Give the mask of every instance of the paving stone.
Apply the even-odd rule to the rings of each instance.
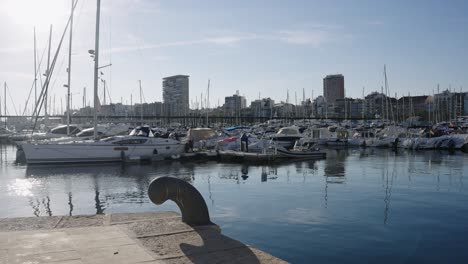
[[[169,259],[164,259],[165,263],[170,264],[193,263],[231,263],[254,264],[258,263],[279,264],[283,264],[288,262],[281,260],[259,250],[245,246],[246,247],[237,248],[226,250],[213,252],[205,254],[198,254]]]
[[[176,217],[180,217],[180,214],[179,214],[175,212],[153,212],[149,213],[140,213],[118,214],[113,214],[109,217],[111,217],[111,224],[133,222],[144,220],[149,220],[162,219]]]
[[[49,217],[4,219],[0,221],[0,236],[0,264],[28,263],[82,264],[104,263],[117,264],[144,263],[148,264],[171,263],[284,263],[283,261],[221,234],[217,226],[192,227],[183,223],[177,213],[146,213],[144,214],[122,214],[107,216]]]
[[[138,238],[142,244],[142,245],[151,250],[162,259],[182,256],[220,251],[234,248],[245,247],[245,245],[233,239],[231,239],[221,234],[213,228],[211,229],[207,229],[184,233],[162,236]]]
[[[2,233],[4,232],[0,233],[0,250],[3,249],[4,249],[8,248],[9,244],[9,235],[10,237],[9,233]]]
[[[96,226],[101,226],[104,224],[104,220],[105,216],[103,215],[92,215],[90,216],[64,216],[55,228],[68,228],[77,227]]]
[[[9,238],[9,255],[19,256],[23,256],[53,252],[68,251],[73,249],[73,245],[70,239],[65,232],[43,232],[45,231],[38,232],[30,231],[32,232],[12,233]]]
[[[54,216],[48,217],[40,217],[18,218],[5,218],[0,221],[0,231],[4,232],[5,231],[18,231],[35,230],[39,230],[52,229],[55,225],[60,219],[62,217]]]
[[[8,262],[8,251],[5,249],[0,249],[0,264],[7,264]]]
[[[66,261],[50,262],[46,262],[43,264],[86,264],[80,260],[66,260]]]
[[[89,264],[100,263],[125,264],[138,263],[140,262],[151,261],[155,259],[150,255],[139,245],[133,244],[134,245],[115,246],[107,247],[103,247],[84,249],[79,250],[83,258],[82,261]]]
[[[52,262],[57,263],[55,262],[63,261],[80,260],[81,256],[79,255],[77,251],[72,250],[70,251],[65,251],[53,252],[37,254],[15,254],[10,251],[8,256],[9,260],[8,264],[37,263],[43,263]]]
[[[105,226],[101,227],[96,227],[80,228],[62,229],[72,240],[79,240],[83,239],[92,240],[96,240],[108,238],[127,237],[127,235],[119,228],[115,226]]]
[[[96,240],[88,240],[84,239],[84,240],[73,241],[74,245],[74,248],[80,249],[95,248],[114,246],[121,246],[135,244],[135,241],[128,237],[119,237],[115,238],[107,238]]]
[[[151,220],[146,221],[127,224],[126,227],[131,231],[137,236],[149,235],[162,234],[172,232],[177,232],[182,231],[193,230],[192,227],[184,223],[179,219],[157,219]]]

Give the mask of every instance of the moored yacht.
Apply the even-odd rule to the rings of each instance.
[[[75,163],[106,162],[116,162],[130,160],[136,160],[156,158],[160,159],[177,157],[184,152],[184,145],[178,140],[167,138],[156,138],[148,127],[136,128],[130,135],[109,137],[98,141],[78,141],[39,143],[26,143],[22,145],[27,164]]]
[[[296,142],[297,141],[304,137],[304,135],[299,131],[299,127],[295,126],[291,126],[287,127],[284,127],[279,130],[276,134],[270,135],[270,139],[274,142],[273,143],[281,146],[287,148],[292,148]]]

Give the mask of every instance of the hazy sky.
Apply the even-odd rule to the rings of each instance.
[[[113,67],[102,69],[110,88],[112,102],[130,102],[130,93],[135,101],[139,101],[138,80],[142,80],[145,102],[162,101],[162,77],[177,74],[190,74],[190,100],[194,101],[202,92],[206,94],[207,80],[211,79],[210,100],[212,106],[224,102],[224,96],[233,94],[238,90],[247,97],[248,102],[259,97],[271,97],[276,100],[285,100],[288,88],[291,102],[295,101],[295,92],[300,102],[304,87],[307,97],[322,95],[322,78],[328,74],[342,73],[345,77],[346,96],[361,97],[363,92],[379,91],[383,83],[383,65],[387,64],[387,73],[391,94],[431,94],[436,87],[468,90],[468,15],[468,1],[431,1],[427,0],[401,1],[346,1],[280,1],[270,0],[260,1],[146,0],[102,0],[101,33],[101,65],[112,63]],[[54,24],[53,47],[54,53],[70,10],[71,0],[0,0],[0,81],[6,81],[17,108],[24,105],[33,81],[33,28],[36,26],[39,58],[47,45],[49,24]],[[83,87],[88,87],[88,101],[92,93],[93,61],[86,52],[94,47],[95,0],[79,0],[75,18],[72,65],[72,80],[73,106],[81,106]],[[60,98],[64,98],[65,92],[68,38],[61,51],[52,81],[51,94],[56,96],[56,106],[60,109]],[[9,113],[15,112],[8,97]],[[43,60],[42,71],[46,68]]]

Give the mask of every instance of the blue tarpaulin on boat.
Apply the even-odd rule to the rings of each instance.
[[[244,126],[234,126],[232,127],[224,128],[224,130],[228,131],[232,131],[238,129],[250,129],[250,127]]]

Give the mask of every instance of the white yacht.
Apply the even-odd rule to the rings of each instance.
[[[288,127],[284,127],[279,130],[276,134],[270,135],[270,139],[273,141],[272,143],[279,145],[286,148],[292,148],[296,142],[297,141],[304,137],[304,135],[300,133],[299,128],[300,127],[294,126],[290,126]]]
[[[175,158],[184,152],[184,144],[177,140],[168,138],[160,138],[154,137],[148,126],[136,129],[126,136],[116,136],[107,138],[97,141],[78,141],[38,143],[26,143],[22,145],[27,164],[77,163],[104,162],[115,162],[131,160]]]

